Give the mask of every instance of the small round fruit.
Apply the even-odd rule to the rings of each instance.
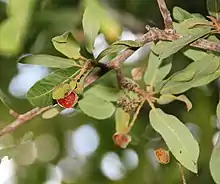
[[[156,158],[159,163],[164,164],[168,164],[170,162],[170,158],[169,151],[166,150],[162,148],[158,148],[160,149],[156,149],[154,152]]]
[[[61,107],[66,108],[72,108],[78,101],[78,95],[74,92],[73,91],[71,92],[63,98],[57,100],[57,102]]]
[[[113,135],[113,139],[115,144],[116,145],[122,148],[126,148],[127,146],[131,141],[131,136],[126,134],[120,133],[116,133]]]

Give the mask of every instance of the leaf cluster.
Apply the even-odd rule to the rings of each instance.
[[[134,72],[133,79],[121,76],[120,80],[116,81],[115,73],[106,73],[104,77],[99,80],[92,86],[85,86],[86,79],[97,69],[102,69],[100,61],[104,56],[112,56],[124,50],[129,49],[134,51],[143,46],[143,43],[136,41],[128,40],[122,41],[118,40],[113,43],[106,49],[101,52],[97,58],[91,57],[89,58],[81,52],[81,46],[76,40],[71,32],[66,32],[59,36],[54,37],[52,40],[53,46],[65,57],[60,57],[48,55],[34,55],[28,56],[18,61],[21,63],[45,66],[54,69],[49,75],[35,83],[27,93],[27,99],[33,106],[37,107],[54,106],[41,116],[46,119],[52,118],[59,114],[59,112],[69,104],[74,108],[78,109],[85,114],[93,118],[100,119],[105,119],[115,116],[115,132],[113,139],[116,145],[125,148],[132,139],[129,134],[131,129],[134,125],[140,110],[145,103],[151,107],[149,114],[149,118],[152,128],[161,135],[171,153],[179,163],[192,172],[197,173],[198,171],[199,145],[187,127],[176,117],[162,111],[157,105],[165,105],[177,100],[185,103],[188,111],[192,108],[192,103],[183,93],[193,88],[208,84],[216,79],[220,77],[220,58],[218,54],[204,50],[196,50],[189,46],[190,44],[202,38],[208,40],[212,40],[219,42],[209,21],[199,14],[191,14],[176,6],[173,11],[173,16],[175,20],[174,25],[176,32],[183,36],[173,41],[160,41],[152,43],[148,58],[146,70],[141,70],[136,79]],[[85,45],[87,52],[92,53],[95,38],[99,32],[101,32],[109,27],[105,25],[105,20],[110,19],[111,25],[117,27],[117,36],[120,31],[115,20],[111,19],[104,7],[96,1],[85,0],[85,9],[82,21],[86,41]],[[174,59],[174,55],[179,52],[183,53],[187,57],[191,58],[192,62],[182,70],[176,72],[171,75],[172,63]],[[211,156],[210,169],[213,177],[216,183],[220,183],[220,178],[217,173],[219,160],[219,140]],[[218,17],[213,14],[213,5],[211,0],[207,0],[207,6],[211,15]],[[107,77],[119,84],[110,86],[104,81]],[[71,100],[68,96],[73,93],[78,97]],[[218,118],[220,113],[218,104],[217,112]],[[144,83],[144,87],[139,84]]]

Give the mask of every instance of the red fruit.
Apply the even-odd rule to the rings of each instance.
[[[130,136],[126,134],[119,133],[115,133],[113,136],[114,143],[118,146],[122,148],[126,148],[127,146],[131,141],[131,136]]]
[[[154,152],[156,158],[158,162],[162,164],[166,164],[169,163],[170,159],[169,151],[166,150],[162,148],[158,148],[160,149],[156,149]]]
[[[61,107],[66,108],[72,108],[78,101],[78,95],[74,92],[72,91],[63,98],[57,100],[57,102]]]

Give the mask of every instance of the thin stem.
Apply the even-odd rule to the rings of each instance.
[[[183,168],[181,164],[179,163],[178,163],[181,176],[182,180],[182,184],[187,184],[184,174]]]
[[[151,108],[152,109],[154,110],[155,108],[154,104],[153,104],[149,98],[148,97],[147,101]]]
[[[89,61],[88,60],[88,59],[82,56],[79,56],[79,60],[81,60],[85,62]]]
[[[83,81],[86,77],[86,75],[87,77],[92,70],[93,70],[94,66],[89,60],[87,60],[82,67],[79,73],[73,80],[76,81],[81,80],[83,77]],[[84,86],[85,85],[81,86],[84,87]]]
[[[164,19],[165,29],[173,29],[173,25],[170,13],[168,9],[164,0],[157,0],[158,5],[163,18]]]
[[[145,102],[145,98],[144,101],[143,99],[137,108],[133,116],[132,120],[129,125],[127,130],[129,130],[126,132],[129,132],[133,126],[141,109]]]
[[[119,88],[123,87],[122,86],[123,80],[125,79],[121,70],[118,66],[117,68],[115,68],[116,75],[118,83]]]
[[[11,108],[9,111],[9,114],[15,118],[17,118],[21,115],[19,114],[13,110]]]
[[[31,110],[21,115],[18,115],[17,119],[5,127],[1,130],[0,131],[0,136],[4,135],[5,134],[9,133],[13,131],[23,124],[27,121],[32,119],[38,115],[51,108],[53,106],[48,106],[46,107],[40,108],[38,107]]]
[[[150,97],[154,100],[156,101],[160,98],[155,97]]]

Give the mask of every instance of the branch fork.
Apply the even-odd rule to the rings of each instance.
[[[154,27],[146,26],[147,32],[142,36],[135,41],[145,44],[153,41],[164,40],[172,41],[182,37],[182,35],[176,33],[173,27],[173,22],[168,9],[166,5],[165,0],[157,0],[158,5],[162,16],[164,21],[164,25],[165,29],[163,30]],[[38,107],[31,110],[21,115],[18,114],[13,111],[9,111],[11,115],[17,119],[2,129],[0,132],[0,136],[4,135],[4,134],[12,132],[27,121],[32,119],[38,115],[51,108],[51,106],[47,106],[42,108]],[[98,71],[91,73],[86,77],[85,82],[85,86],[89,85],[98,79],[107,72],[112,69],[117,70],[120,68],[120,64],[124,62],[127,58],[131,56],[135,51],[131,49],[126,49],[117,56],[107,64],[105,65],[108,70],[102,71],[102,68]],[[220,43],[212,42],[204,39],[200,39],[190,44],[189,46],[211,51],[220,52]],[[153,96],[153,93],[146,92],[145,90],[137,88],[134,90],[139,94],[144,97],[144,99],[148,101],[151,107],[155,99]]]

